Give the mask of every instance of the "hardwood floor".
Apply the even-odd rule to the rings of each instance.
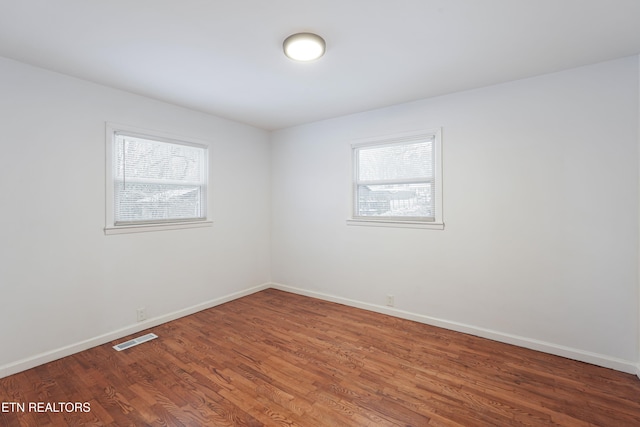
[[[160,338],[118,353],[110,347],[127,339],[122,339],[0,380],[0,425],[5,426],[314,426],[502,426],[520,425],[541,426],[640,426],[640,380],[632,375],[434,327],[270,289],[148,330]]]

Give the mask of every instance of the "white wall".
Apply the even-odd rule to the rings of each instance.
[[[638,109],[638,146],[639,164],[640,162],[640,106]],[[637,58],[638,62],[638,98],[640,104],[640,54]],[[640,288],[640,236],[639,234],[638,257],[638,272],[639,290]],[[637,314],[638,320],[638,332],[639,334],[638,341],[640,347],[640,301],[639,299],[639,306]],[[636,374],[640,379],[640,361],[639,359],[636,368]],[[640,167],[638,170],[639,188],[640,191]],[[638,357],[640,360],[640,348],[639,346],[638,353]],[[640,222],[640,213],[639,215],[639,224]],[[640,289],[638,297],[640,298]]]
[[[207,302],[213,302],[268,282],[270,277],[269,218],[270,207],[268,133],[254,128],[39,69],[0,58],[0,201],[0,377],[123,334],[141,326],[136,323],[136,307],[145,306],[149,317],[158,319]],[[105,120],[210,141],[210,195],[213,227],[207,228],[105,236]]]
[[[394,294],[398,314],[626,370],[634,370],[638,355],[638,62],[637,56],[476,90],[415,102],[278,131],[272,135],[272,281],[314,295],[372,308],[384,305],[386,294]],[[445,231],[346,226],[349,211],[350,143],[353,139],[435,127],[443,128]]]

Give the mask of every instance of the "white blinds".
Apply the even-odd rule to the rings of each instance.
[[[207,176],[206,171],[206,148],[197,146],[155,140],[126,134],[116,133],[114,141],[114,216],[115,224],[139,223],[151,223],[202,219],[206,218],[205,205]]]
[[[355,216],[364,217],[378,217],[435,221],[434,174],[434,138],[427,137],[417,140],[413,139],[406,141],[355,147],[356,172],[355,183],[356,198]]]
[[[363,181],[374,181],[406,179],[410,180],[421,179],[431,179],[433,175],[432,145],[430,141],[414,142],[390,145],[374,146],[359,149],[359,157],[358,180]]]

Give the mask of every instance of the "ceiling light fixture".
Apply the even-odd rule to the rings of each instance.
[[[284,41],[283,44],[284,53],[289,58],[298,61],[311,61],[320,58],[325,53],[326,45],[323,38],[313,33],[299,33],[288,36]]]

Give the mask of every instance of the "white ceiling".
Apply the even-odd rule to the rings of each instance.
[[[415,100],[636,54],[640,52],[640,0],[0,0],[0,56],[271,130]],[[285,36],[302,31],[316,32],[327,40],[327,54],[314,63],[296,63],[283,56],[281,45]]]

